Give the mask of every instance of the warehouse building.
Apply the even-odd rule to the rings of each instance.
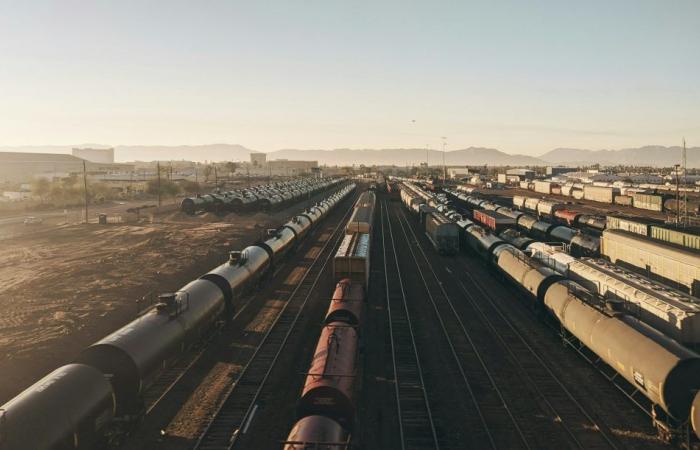
[[[86,170],[91,173],[128,173],[134,170],[134,164],[104,163],[86,161],[73,155],[63,154],[13,152],[0,152],[0,183],[17,183],[28,182],[38,176],[53,178],[61,178],[71,174],[82,173],[84,161]]]
[[[114,149],[112,148],[105,149],[85,148],[72,148],[72,155],[79,158],[92,162],[99,163],[114,163]]]
[[[546,175],[549,176],[555,176],[567,173],[575,172],[579,169],[575,168],[565,167],[556,167],[548,166],[546,169]]]

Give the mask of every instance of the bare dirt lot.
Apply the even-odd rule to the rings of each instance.
[[[73,359],[82,349],[128,322],[159,293],[173,291],[224,261],[228,251],[242,248],[252,243],[267,228],[279,226],[293,214],[303,209],[304,204],[297,204],[277,213],[231,214],[223,218],[210,214],[192,217],[176,212],[157,214],[154,223],[96,225],[73,224],[63,225],[49,224],[0,240],[0,377],[0,405],[50,371]]]

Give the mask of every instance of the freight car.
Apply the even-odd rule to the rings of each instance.
[[[61,367],[0,407],[0,450],[12,450],[19,448],[77,448],[94,439],[110,423],[112,416],[118,416],[120,422],[132,420],[140,415],[142,404],[141,394],[163,369],[172,363],[182,351],[196,341],[220,319],[226,320],[232,313],[235,300],[267,273],[278,254],[289,250],[289,245],[274,243],[280,239],[276,234],[264,242],[248,247],[241,252],[233,252],[229,261],[188,284],[175,293],[162,295],[158,304],[140,317],[84,350],[74,363]],[[342,188],[314,207],[286,223],[283,227],[292,231],[295,240],[300,239],[338,203],[356,187],[352,184]]]
[[[696,296],[700,295],[700,254],[692,250],[653,240],[629,232],[618,230],[605,230],[601,240],[601,254],[616,264],[622,264],[653,278]]]
[[[285,450],[320,448],[331,450],[346,450],[349,446],[349,437],[353,427],[355,415],[354,394],[359,348],[358,328],[361,323],[361,313],[365,298],[362,286],[345,278],[337,284],[324,323],[304,385],[301,396],[297,403],[297,421],[284,442]]]
[[[365,233],[355,233],[344,237],[334,257],[333,264],[333,268],[334,280],[338,281],[347,278],[355,282],[361,283],[366,287],[369,279],[370,249],[370,235]]]
[[[595,303],[591,293],[573,281],[567,280],[553,270],[533,262],[528,257],[511,245],[503,243],[495,245],[479,233],[478,239],[471,240],[477,253],[496,266],[541,307],[545,307],[561,324],[566,339],[577,351],[581,351],[581,343],[585,346],[626,380],[636,391],[645,396],[652,402],[654,410],[652,415],[660,432],[677,436],[690,416],[694,434],[700,438],[699,419],[700,395],[696,396],[700,387],[700,356],[633,317],[615,310],[607,310],[604,304]]]
[[[354,381],[357,359],[358,337],[357,330],[341,322],[333,322],[323,327],[304,386],[301,397],[297,404],[297,417],[304,417],[314,415],[319,415],[333,419],[347,429],[351,429],[354,421]]]
[[[370,191],[365,191],[360,197],[356,203],[355,208],[351,217],[346,226],[346,234],[361,233],[365,233],[369,234],[371,231],[373,220],[376,201],[376,196],[374,192]]]
[[[426,215],[425,226],[425,232],[434,247],[440,254],[447,255],[454,255],[458,253],[459,249],[459,228],[456,223],[451,221],[438,212],[434,212]]]
[[[572,279],[592,292],[605,298],[620,301],[623,308],[632,315],[677,341],[695,348],[700,348],[700,306],[695,299],[679,291],[668,288],[652,281],[647,278],[623,269],[600,259],[583,258],[585,259],[571,261],[568,266],[568,276]]]
[[[505,229],[515,227],[516,223],[515,219],[511,217],[493,210],[475,210],[473,214],[476,221],[497,233],[499,233]]]
[[[330,305],[324,320],[324,324],[329,324],[333,322],[342,322],[351,326],[359,326],[362,316],[363,305],[365,297],[363,285],[346,278],[339,281],[332,296]]]
[[[569,280],[555,283],[547,289],[543,303],[567,332],[568,340],[573,346],[584,345],[621,376],[640,393],[648,398],[656,407],[653,417],[658,420],[661,411],[678,423],[684,423],[688,419],[694,398],[700,387],[700,356],[631,316],[596,305],[589,300],[584,288]]]
[[[516,230],[512,229],[507,229],[499,234],[499,237],[523,252],[531,244],[536,242],[535,240],[527,236],[523,235]]]

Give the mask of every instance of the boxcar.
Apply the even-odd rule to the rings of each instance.
[[[369,267],[370,235],[365,233],[353,233],[345,236],[340,245],[333,262],[334,281],[337,282],[345,278],[355,282],[360,282],[366,289],[369,276]]]
[[[449,220],[439,213],[434,212],[426,216],[425,227],[426,234],[438,252],[445,255],[455,255],[459,250],[459,227],[456,223]]]

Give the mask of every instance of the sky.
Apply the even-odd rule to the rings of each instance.
[[[307,0],[301,1],[36,1],[25,2],[0,0],[0,146],[95,143],[110,145],[187,145],[234,142],[261,151],[289,148],[372,148],[441,146],[444,135],[449,150],[474,146],[496,148],[511,153],[538,155],[557,147],[610,149],[650,145],[679,145],[684,136],[689,146],[700,145],[700,0],[646,1],[362,1]]]

